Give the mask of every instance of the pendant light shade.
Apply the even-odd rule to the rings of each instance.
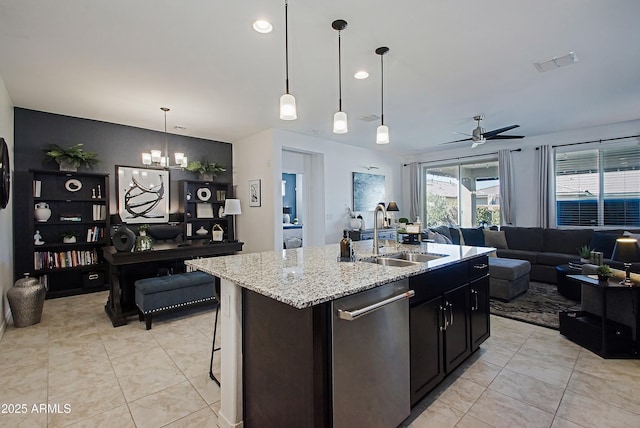
[[[342,111],[341,82],[341,31],[347,27],[347,21],[339,19],[332,22],[332,28],[338,31],[338,64],[339,86],[339,99],[338,112],[334,113],[333,132],[338,134],[347,133],[348,131],[348,125],[347,114]]]
[[[384,123],[384,77],[383,56],[389,51],[389,47],[380,47],[375,50],[376,54],[380,55],[381,65],[381,125],[377,127],[376,138],[376,144],[387,144],[390,142],[389,135],[389,131],[388,127]]]
[[[389,137],[389,130],[387,126],[385,125],[381,125],[377,127],[376,138],[376,143],[379,144],[387,144],[390,142]]]
[[[294,96],[289,93],[289,76],[288,45],[288,2],[285,0],[285,63],[286,77],[285,81],[286,85],[286,93],[280,97],[280,118],[283,120],[293,120],[297,119],[296,102]]]

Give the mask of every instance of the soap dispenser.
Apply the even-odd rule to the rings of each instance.
[[[352,244],[352,240],[348,236],[347,230],[343,230],[343,238],[340,242],[340,259],[344,261],[348,261],[352,259],[353,253]]]

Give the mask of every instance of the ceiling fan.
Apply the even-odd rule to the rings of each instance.
[[[456,143],[464,141],[472,141],[471,148],[474,148],[485,143],[487,140],[496,139],[519,139],[524,138],[524,136],[518,135],[498,135],[504,132],[517,128],[520,125],[513,125],[489,131],[485,131],[485,129],[481,127],[480,122],[484,119],[484,115],[477,115],[472,118],[477,122],[477,127],[472,132],[472,134],[467,134],[456,132],[455,133],[469,136],[469,138],[443,143],[441,144],[447,144]]]

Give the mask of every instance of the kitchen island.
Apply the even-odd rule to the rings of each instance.
[[[484,294],[469,287],[470,271],[477,270],[476,278],[485,278],[488,286],[486,255],[494,249],[440,244],[428,244],[405,246],[392,243],[380,249],[379,257],[373,254],[371,241],[354,242],[358,261],[354,262],[337,262],[338,244],[332,245],[192,260],[185,263],[221,279],[221,407],[218,425],[225,427],[256,426],[340,426],[333,417],[337,404],[332,402],[333,387],[336,383],[333,362],[337,357],[332,343],[332,305],[340,300],[390,284],[406,283],[417,293],[411,300],[411,404],[428,392],[430,386],[464,360],[481,341],[488,336],[488,294],[486,298],[486,315],[481,334],[472,339],[472,311],[484,312]],[[377,264],[378,259],[409,252],[434,254],[433,259],[418,263]],[[425,353],[434,351],[439,354],[426,359]],[[435,301],[436,314],[430,312]],[[409,390],[405,406],[409,407]],[[363,403],[373,409],[374,403]]]

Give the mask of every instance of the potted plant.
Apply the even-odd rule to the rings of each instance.
[[[186,168],[189,171],[195,172],[199,173],[202,180],[213,180],[217,174],[221,173],[226,171],[226,168],[214,162],[210,162],[206,160],[202,161],[193,161],[189,162]]]
[[[79,235],[77,232],[71,231],[66,231],[62,233],[63,243],[76,243]]]
[[[75,172],[79,167],[83,165],[87,168],[91,168],[95,164],[99,162],[97,158],[97,153],[84,151],[82,142],[65,149],[56,144],[49,145],[43,150],[47,160],[53,160],[57,162],[61,171],[70,171]]]
[[[149,224],[143,224],[139,226],[138,227],[139,236],[146,236],[146,233],[149,228]]]
[[[586,244],[579,249],[579,255],[581,259],[580,261],[584,263],[588,263],[590,261],[591,251],[590,249]]]
[[[601,281],[608,281],[608,280],[612,275],[613,274],[612,270],[609,265],[605,264],[598,267],[597,270],[598,279]]]

